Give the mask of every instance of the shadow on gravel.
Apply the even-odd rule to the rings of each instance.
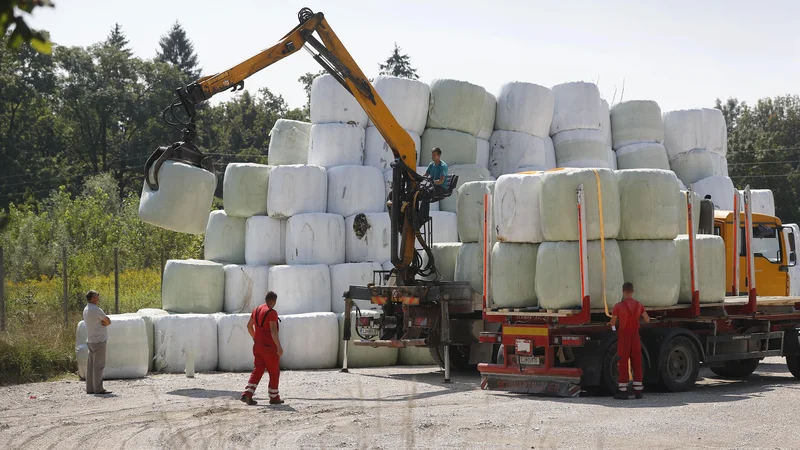
[[[241,392],[235,391],[215,390],[211,390],[199,388],[190,388],[186,389],[180,389],[171,391],[166,393],[168,395],[174,395],[195,398],[204,398],[208,399],[213,398],[228,398],[238,400],[241,395]]]

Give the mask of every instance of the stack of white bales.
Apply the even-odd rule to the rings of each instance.
[[[609,120],[607,104],[602,101],[596,84],[583,82],[572,82],[554,86],[554,113],[550,128],[550,134],[554,143],[557,167],[588,168],[614,168],[615,164],[611,160],[607,129]]]
[[[458,189],[458,233],[462,242],[457,253],[454,276],[454,281],[465,281],[470,282],[473,291],[482,294],[483,290],[484,251],[484,233],[483,226],[485,194],[493,195],[496,181],[484,181],[482,182],[470,182],[463,185]],[[488,237],[488,249],[492,248],[494,233]]]
[[[270,133],[270,139],[268,156],[270,165],[308,164],[308,153],[311,129],[311,123],[285,119],[278,119]]]
[[[664,127],[660,108],[656,102],[646,100],[630,101],[615,104],[611,110],[611,132],[618,169],[652,169],[671,170],[666,150],[663,145],[664,139]]]

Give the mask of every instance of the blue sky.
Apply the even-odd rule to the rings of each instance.
[[[800,92],[800,34],[798,30],[800,2],[789,0],[758,2],[734,0],[672,0],[637,2],[620,0],[441,1],[340,0],[270,1],[239,0],[235,2],[167,0],[120,1],[55,0],[55,10],[38,9],[30,24],[49,30],[55,43],[84,46],[104,39],[115,21],[122,25],[136,55],[146,59],[155,56],[159,38],[178,19],[194,43],[205,75],[219,72],[274,44],[297,23],[296,14],[303,5],[324,12],[330,24],[367,75],[377,75],[379,63],[388,57],[395,41],[409,54],[423,81],[439,78],[455,78],[476,83],[495,93],[504,81],[526,81],[548,86],[569,81],[596,81],[604,97],[611,102],[616,89],[618,101],[625,80],[624,100],[651,99],[658,101],[664,111],[712,105],[715,99],[733,96],[751,102],[763,97]],[[308,71],[318,71],[318,66],[306,52],[300,52],[247,79],[244,86],[253,93],[263,86],[283,95],[292,107],[303,105],[306,96],[296,78]],[[234,94],[222,93],[216,99],[223,100]]]

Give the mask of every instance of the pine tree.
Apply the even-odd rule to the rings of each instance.
[[[173,65],[186,74],[189,79],[197,79],[200,75],[201,71],[198,65],[198,58],[194,50],[194,46],[179,22],[176,21],[167,34],[162,36],[159,42],[160,50],[157,56],[158,60],[169,63]]]
[[[419,79],[416,69],[411,67],[410,62],[410,58],[407,54],[401,55],[401,50],[395,42],[392,54],[387,60],[385,64],[379,64],[380,75],[390,75],[403,78],[414,79],[414,80]]]
[[[129,42],[122,29],[119,23],[115,23],[115,24],[106,40],[105,44],[109,46],[113,47],[126,54],[127,57],[132,57],[132,51],[128,48]]]

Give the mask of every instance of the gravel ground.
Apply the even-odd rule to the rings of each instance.
[[[442,374],[436,367],[355,369],[349,375],[333,371],[299,371],[282,373],[281,389],[286,405],[247,407],[237,399],[246,382],[247,374],[199,374],[192,380],[180,375],[153,375],[141,380],[107,381],[105,387],[114,393],[106,398],[84,394],[82,381],[66,380],[0,388],[0,448],[66,449],[71,448],[350,448],[373,449],[430,448],[517,448],[531,449],[554,448],[800,448],[800,415],[795,410],[800,401],[800,385],[789,375],[782,358],[769,358],[760,365],[758,372],[745,381],[732,382],[716,379],[705,369],[696,389],[686,394],[648,393],[643,400],[616,401],[608,397],[585,395],[575,399],[553,399],[480,391],[478,375],[456,375],[451,385],[442,384]],[[265,383],[255,397],[266,402]]]

